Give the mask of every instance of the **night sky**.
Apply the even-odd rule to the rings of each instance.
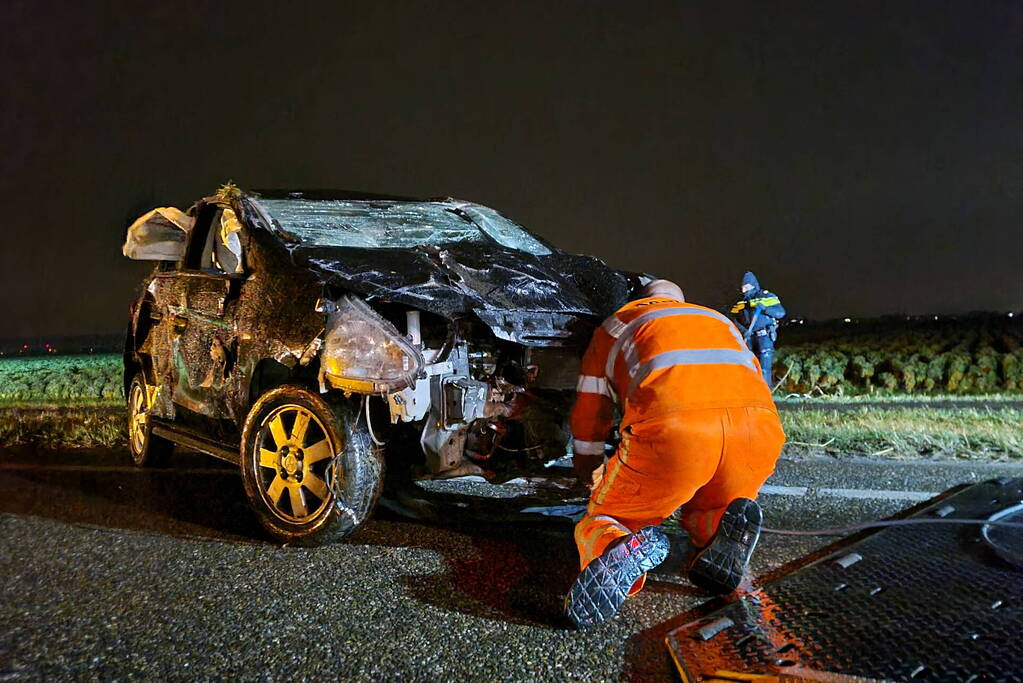
[[[1020,309],[1023,296],[1023,4],[1016,2],[830,2],[672,3],[610,2],[322,3],[168,3],[3,2],[0,8],[3,246],[0,250],[0,283],[4,304],[0,337],[115,332],[123,327],[135,286],[149,268],[119,255],[126,225],[155,205],[187,206],[231,178],[242,187],[329,187],[423,196],[449,195],[494,206],[566,250],[598,255],[614,266],[677,279],[692,301],[720,307],[734,297],[743,271],[752,267],[795,315],[813,318]]]

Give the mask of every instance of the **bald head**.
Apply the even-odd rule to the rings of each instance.
[[[654,280],[643,287],[640,291],[640,298],[654,297],[675,299],[679,301],[685,301],[683,292],[677,284],[671,281],[663,279]]]

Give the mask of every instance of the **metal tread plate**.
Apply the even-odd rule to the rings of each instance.
[[[809,564],[777,576],[710,613],[694,611],[694,620],[668,634],[666,642],[684,681],[787,680],[823,680],[962,681],[971,683],[1023,680],[1023,572],[1002,560],[982,538],[980,525],[922,524],[885,528],[851,538]],[[979,483],[925,505],[906,519],[928,517],[984,519],[1023,500],[1023,479],[1005,479]]]

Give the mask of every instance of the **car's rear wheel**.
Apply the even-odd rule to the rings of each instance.
[[[300,387],[284,386],[272,390],[258,400],[247,417],[242,436],[241,469],[247,495],[264,527],[278,540],[286,542],[320,543],[352,534],[370,515],[380,494],[383,478],[383,455],[373,444],[366,427],[357,424],[353,412],[346,403],[331,404],[316,394]]]
[[[153,466],[165,464],[174,448],[173,442],[153,434],[149,413],[152,406],[155,388],[147,385],[141,372],[136,374],[130,385],[127,399],[128,407],[128,423],[129,445],[132,457],[137,466]]]

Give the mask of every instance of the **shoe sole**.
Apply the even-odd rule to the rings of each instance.
[[[650,526],[632,534],[608,553],[592,560],[580,574],[566,597],[565,606],[566,614],[579,629],[588,628],[607,620],[617,612],[627,597],[630,589],[643,574],[655,568],[665,560],[670,548],[669,538],[658,527]]]
[[[743,498],[732,501],[722,517],[714,537],[708,545],[698,552],[689,569],[688,578],[694,585],[716,594],[726,594],[736,589],[741,582],[750,558],[759,538],[762,524],[762,513],[760,507],[755,501]]]

